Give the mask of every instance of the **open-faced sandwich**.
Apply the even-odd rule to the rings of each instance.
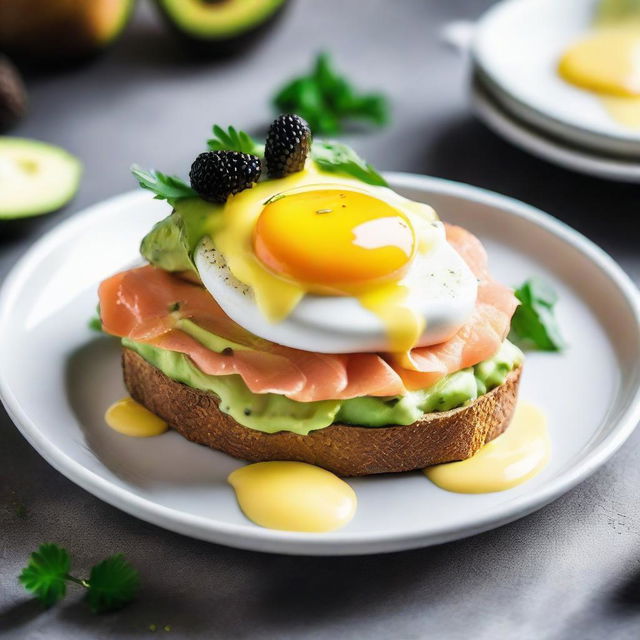
[[[122,339],[124,379],[131,396],[187,438],[249,461],[293,460],[311,463],[345,476],[405,471],[466,458],[507,429],[515,406],[523,356],[506,338],[517,301],[510,289],[491,278],[483,245],[465,229],[443,223],[428,204],[412,201],[392,191],[379,174],[343,144],[313,141],[306,123],[296,116],[282,115],[271,125],[264,149],[240,131],[215,129],[217,136],[191,166],[190,185],[159,173],[135,172],[141,184],[169,202],[173,210],[142,239],[141,252],[148,264],[109,277],[99,288],[102,329]]]

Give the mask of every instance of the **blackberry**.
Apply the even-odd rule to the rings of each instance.
[[[306,121],[296,115],[288,114],[282,114],[271,125],[268,132],[265,148],[265,158],[267,170],[270,177],[275,178],[280,178],[302,170],[311,146],[311,131]]]
[[[202,152],[192,164],[189,175],[192,188],[204,199],[211,202],[224,203],[230,195],[235,194],[249,188],[258,181],[261,171],[260,159],[254,155],[233,151]]]

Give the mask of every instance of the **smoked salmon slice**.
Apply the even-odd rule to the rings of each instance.
[[[322,354],[293,349],[267,341],[246,331],[226,315],[208,292],[201,286],[188,282],[160,269],[149,265],[117,274],[102,283],[99,289],[100,309],[103,328],[107,333],[147,343],[169,350],[187,354],[204,373],[211,375],[239,374],[253,393],[278,393],[301,402],[354,397],[360,395],[397,395],[404,392],[404,386],[399,376],[388,363],[375,354]],[[175,328],[179,318],[189,318],[197,325],[239,346],[219,354],[207,348],[190,335]]]
[[[205,288],[149,265],[119,273],[104,281],[99,287],[100,309],[103,329],[110,334],[152,344],[158,347],[188,355],[199,369],[210,375],[239,375],[253,393],[277,393],[302,402],[370,396],[400,396],[410,389],[426,388],[447,374],[471,366],[493,356],[506,336],[517,301],[511,290],[492,279],[488,271],[486,252],[477,238],[460,227],[447,225],[447,239],[469,265],[479,281],[477,303],[471,318],[452,338],[438,345],[414,349],[404,359],[376,354],[323,354],[292,349],[260,338],[245,330],[226,315]],[[236,345],[220,353],[210,350],[190,335],[175,327],[180,318],[190,318],[194,323]]]

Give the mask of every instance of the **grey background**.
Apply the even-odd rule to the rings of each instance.
[[[379,556],[344,558],[289,557],[238,551],[174,535],[115,510],[66,480],[39,458],[0,410],[0,636],[8,638],[127,638],[164,636],[178,638],[636,638],[640,636],[640,511],[637,498],[640,475],[639,431],[604,468],[572,492],[532,516],[483,535],[429,549]],[[638,187],[611,183],[570,173],[530,157],[494,136],[470,116],[466,100],[464,60],[441,43],[439,32],[449,20],[476,18],[490,3],[484,0],[298,0],[269,38],[243,58],[216,63],[198,63],[183,56],[146,5],[141,8],[122,43],[95,64],[61,74],[30,78],[31,114],[15,133],[60,144],[82,157],[86,171],[78,198],[65,210],[42,220],[21,237],[0,238],[0,272],[3,276],[33,240],[66,217],[88,205],[134,187],[127,168],[132,161],[184,174],[194,155],[201,150],[212,122],[232,123],[258,133],[270,116],[266,103],[274,87],[293,72],[307,67],[314,52],[325,47],[363,88],[383,87],[393,97],[393,125],[383,131],[347,137],[378,168],[426,173],[480,185],[539,206],[580,230],[613,254],[637,282],[640,278],[638,247]],[[140,570],[143,588],[138,601],[115,615],[91,616],[74,589],[64,603],[46,612],[22,591],[15,579],[30,552],[43,541],[55,541],[71,549],[80,573],[105,554],[123,551]]]

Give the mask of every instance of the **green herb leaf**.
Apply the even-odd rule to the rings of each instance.
[[[314,141],[312,148],[312,158],[320,168],[328,172],[348,174],[368,184],[380,186],[387,186],[387,182],[371,165],[367,163],[349,147],[341,143],[333,141]]]
[[[122,554],[112,556],[92,568],[89,580],[83,580],[69,574],[70,568],[70,558],[66,550],[54,544],[42,544],[37,551],[31,554],[29,563],[20,574],[19,580],[24,587],[49,607],[65,597],[68,581],[87,589],[87,599],[93,612],[97,613],[120,608],[132,600],[137,592],[139,585],[138,572],[127,563]]]
[[[90,330],[98,332],[103,332],[102,325],[100,314],[100,307],[99,303],[96,307],[96,311],[94,316],[89,319],[87,325]]]
[[[539,278],[535,277],[526,281],[522,286],[515,290],[515,294],[521,304],[517,309],[512,319],[511,333],[513,338],[523,346],[545,351],[559,351],[565,348],[566,344],[560,332],[554,310],[555,305],[558,299],[557,294],[549,284]]]
[[[92,568],[88,582],[87,599],[91,609],[95,614],[120,608],[130,602],[135,596],[139,587],[139,581],[138,572],[127,562],[121,553],[108,558]]]
[[[102,332],[102,325],[100,317],[97,314],[89,319],[87,325],[90,330],[97,332]]]
[[[163,199],[171,202],[178,199],[196,197],[197,193],[179,178],[175,176],[170,176],[157,171],[146,171],[137,165],[131,165],[131,171],[141,187],[149,190],[156,194],[154,199]]]
[[[37,551],[31,554],[28,565],[22,571],[19,577],[19,581],[27,590],[31,592],[47,606],[51,606],[64,597],[66,593],[66,581],[70,566],[70,559],[67,550],[51,543],[41,545]]]
[[[282,87],[273,98],[273,104],[279,112],[296,113],[306,120],[314,133],[333,135],[340,132],[346,120],[366,120],[378,126],[386,125],[389,120],[389,105],[386,97],[379,93],[359,94],[353,87],[349,80],[335,71],[328,54],[324,52],[319,54],[310,73],[295,78]]]
[[[237,151],[254,155],[261,156],[264,154],[264,148],[258,144],[245,132],[241,130],[237,131],[233,126],[228,126],[227,132],[218,125],[213,125],[213,131],[214,137],[207,141],[208,146],[211,151],[225,150],[232,151]]]

